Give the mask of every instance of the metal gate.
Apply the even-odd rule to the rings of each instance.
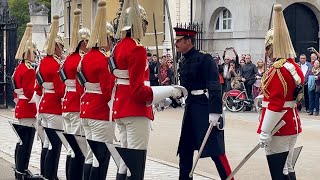
[[[0,108],[11,106],[14,106],[12,89],[11,88],[10,80],[16,66],[15,58],[15,54],[17,49],[17,21],[9,15],[9,8],[7,3],[3,3],[5,4],[0,7]]]

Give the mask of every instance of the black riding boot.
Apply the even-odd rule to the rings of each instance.
[[[108,168],[110,159],[110,153],[105,143],[96,141],[88,140],[88,142],[92,151],[99,163],[99,167],[94,167],[93,165],[90,175],[90,180],[105,180],[107,175]]]
[[[90,179],[90,175],[92,167],[92,164],[84,164],[83,169],[83,173],[82,180],[89,180]]]
[[[131,172],[131,176],[128,176],[126,180],[143,180],[144,178],[145,167],[147,150],[128,149],[124,148],[117,148],[120,155],[127,166],[130,172]]]
[[[67,180],[70,180],[70,173],[69,168],[70,170],[70,165],[71,155],[67,155],[66,161],[66,165],[65,169],[66,177]]]
[[[42,176],[43,176],[45,175],[44,171],[45,173],[45,158],[48,151],[48,148],[42,148],[41,154],[40,165],[40,171]]]
[[[49,179],[50,180],[55,180],[57,179],[57,175],[59,162],[61,149],[62,143],[60,139],[54,129],[46,128],[45,128],[47,136],[48,136],[52,149],[48,150],[47,154],[45,158],[45,178]]]
[[[276,153],[278,154],[267,155],[267,159],[271,176],[273,180],[284,180],[286,179],[286,175],[283,174],[283,170],[286,162],[287,157],[289,152],[287,151],[288,152]]]

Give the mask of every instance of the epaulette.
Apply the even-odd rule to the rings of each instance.
[[[136,43],[137,46],[143,46],[140,41],[139,39],[133,38],[132,38]]]
[[[273,67],[277,69],[282,68],[280,67],[284,67],[283,66],[287,61],[288,60],[283,58],[281,59],[280,59],[273,63]]]
[[[28,61],[26,62],[25,63],[26,67],[29,69],[33,69],[33,67],[29,61]]]

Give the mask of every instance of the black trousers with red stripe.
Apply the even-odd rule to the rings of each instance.
[[[194,178],[189,178],[189,174],[192,168],[193,162],[193,157],[194,153],[193,149],[182,149],[184,150],[179,153],[180,160],[179,165],[180,169],[179,176],[179,180],[191,180]],[[223,155],[213,156],[211,158],[215,163],[217,169],[221,180],[225,180],[231,173],[231,169],[226,155],[225,154],[221,154]]]

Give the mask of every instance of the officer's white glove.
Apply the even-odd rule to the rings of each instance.
[[[182,87],[184,86],[175,85],[172,87],[174,87],[173,91],[172,96],[173,99],[177,99],[182,97],[186,97],[188,93],[186,89],[187,88]]]
[[[209,116],[209,124],[213,123],[214,126],[217,126],[218,121],[221,116],[220,114],[210,113]]]
[[[260,142],[263,148],[264,147],[269,146],[270,141],[271,143],[272,137],[271,133],[267,133],[263,131],[261,131],[260,136]]]

